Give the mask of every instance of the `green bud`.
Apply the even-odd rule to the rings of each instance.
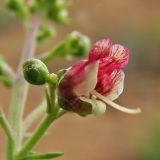
[[[26,80],[27,81],[32,84],[37,85],[41,85],[46,83],[47,81],[48,83],[49,77],[49,73],[48,69],[45,64],[41,61],[37,59],[30,59],[26,61],[23,65],[23,73],[24,77]]]
[[[28,17],[28,12],[26,7],[23,2],[24,1],[18,0],[9,0],[7,3],[7,7],[13,12],[14,12],[17,17],[24,19],[26,19],[27,15]]]
[[[54,86],[57,82],[58,78],[56,74],[52,73],[53,74],[50,74],[49,78],[48,83],[51,83],[53,85],[54,83]]]
[[[58,23],[63,24],[68,24],[70,20],[69,19],[67,8],[68,6],[68,1],[64,0],[55,0],[50,2],[53,2],[51,3],[50,4],[47,9],[47,14],[46,14],[48,18]]]
[[[74,31],[67,37],[66,44],[66,45],[68,53],[76,57],[84,57],[88,54],[91,44],[90,39],[86,36],[84,35],[79,32],[75,31]]]
[[[68,14],[68,13],[67,9],[56,9],[52,8],[54,9],[50,9],[47,14],[47,17],[52,20],[53,20],[58,23],[63,24],[68,24],[70,21]]]
[[[41,60],[46,63],[55,57],[62,56],[66,56],[66,58],[79,57],[85,57],[88,53],[90,48],[91,42],[90,44],[90,39],[86,36],[76,31],[74,31],[71,33],[60,43],[52,50],[47,53],[41,57]]]
[[[47,38],[51,38],[51,37],[55,36],[56,32],[53,28],[46,26],[41,26],[39,29],[37,37],[37,40],[39,43],[44,42]]]
[[[30,7],[31,12],[34,13],[38,11],[38,12],[41,11],[39,12],[44,13],[44,11],[47,7],[49,5],[50,6],[47,0],[36,0],[32,1],[32,3]]]

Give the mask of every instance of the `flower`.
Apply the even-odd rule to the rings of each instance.
[[[134,109],[128,109],[117,104],[113,102],[121,94],[123,90],[124,84],[124,79],[125,75],[122,69],[128,64],[129,57],[129,53],[128,49],[121,45],[116,44],[112,46],[112,41],[107,39],[98,41],[94,44],[89,53],[88,59],[80,61],[72,66],[73,67],[68,68],[62,78],[60,79],[58,87],[59,95],[60,105],[64,110],[72,111],[84,116],[92,113],[96,114],[100,114],[104,113],[106,109],[106,105],[112,106],[112,107],[117,109],[131,114],[135,114],[140,112],[140,108]]]

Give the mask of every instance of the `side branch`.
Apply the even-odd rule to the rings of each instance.
[[[0,124],[3,129],[5,133],[8,138],[8,139],[13,140],[14,139],[13,132],[11,128],[9,123],[8,122],[6,117],[3,111],[2,110],[1,108],[0,110]]]

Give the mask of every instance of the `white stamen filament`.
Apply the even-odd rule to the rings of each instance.
[[[107,104],[116,109],[129,114],[137,114],[141,112],[141,109],[139,108],[133,109],[129,109],[125,107],[119,105],[112,101],[106,97],[105,97],[96,91],[94,90],[90,93],[92,94],[96,96],[96,97],[100,99]]]

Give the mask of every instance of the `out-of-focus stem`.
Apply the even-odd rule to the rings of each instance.
[[[39,22],[34,18],[33,17],[30,21],[30,25],[27,33],[22,55],[20,61],[17,72],[17,76],[14,84],[13,85],[12,97],[11,104],[9,112],[9,121],[11,125],[14,132],[15,132],[14,143],[8,143],[8,148],[14,148],[14,151],[9,151],[9,152],[11,155],[8,154],[9,157],[8,160],[11,160],[15,151],[21,146],[22,136],[23,129],[22,128],[22,121],[24,106],[26,101],[28,90],[28,85],[23,78],[21,70],[23,62],[28,59],[34,56],[36,43],[36,34],[39,26]],[[12,145],[14,147],[9,147]]]
[[[4,57],[0,57],[0,73],[1,71],[0,76],[0,80],[5,86],[10,87],[12,86],[15,80],[15,76],[16,77],[14,72],[11,67],[7,64],[3,58]]]
[[[11,67],[6,63],[3,63],[2,68],[2,72],[13,81],[15,80],[15,74]]]

